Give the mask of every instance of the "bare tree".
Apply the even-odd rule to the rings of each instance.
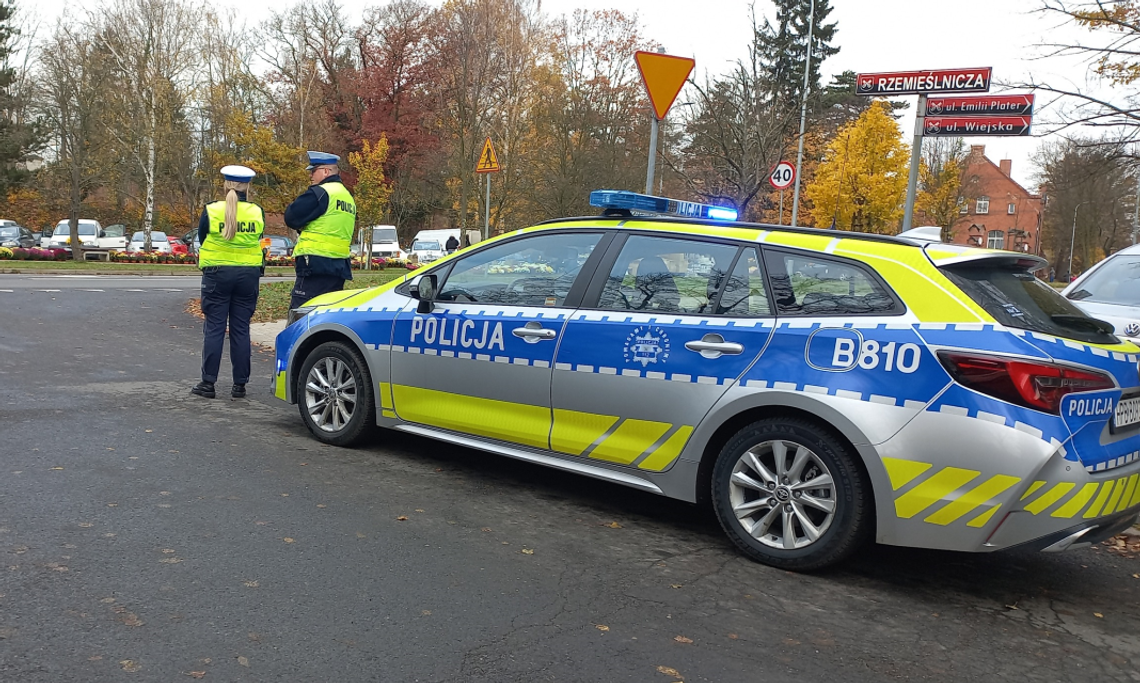
[[[55,164],[65,173],[68,190],[68,214],[73,258],[83,261],[82,243],[78,237],[78,222],[86,196],[97,181],[97,161],[103,140],[103,118],[106,104],[105,95],[110,83],[105,56],[91,38],[75,31],[74,24],[65,17],[59,21],[52,35],[40,52],[40,73],[37,80],[40,85],[39,111],[53,134],[55,145]]]
[[[107,53],[117,79],[124,87],[123,110],[112,130],[123,146],[130,150],[137,163],[145,185],[143,228],[146,249],[151,249],[151,232],[154,225],[159,149],[163,126],[170,121],[171,107],[180,104],[198,67],[199,57],[195,42],[202,32],[203,7],[194,0],[115,0],[99,12],[89,14],[88,23],[96,33],[99,47]]]

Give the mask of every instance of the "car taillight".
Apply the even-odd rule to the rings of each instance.
[[[955,380],[966,387],[1008,402],[1058,415],[1062,398],[1071,393],[1115,388],[1115,384],[1109,375],[1046,363],[1041,363],[998,357],[942,351],[938,355],[941,362]]]

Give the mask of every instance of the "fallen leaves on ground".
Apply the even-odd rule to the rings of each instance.
[[[1103,618],[1103,614],[1098,612],[1093,612],[1094,616],[1098,618]]]
[[[120,616],[120,621],[125,625],[129,627],[139,627],[145,624],[136,614],[129,612]]]
[[[249,659],[243,656],[238,656],[237,659],[238,664],[244,667],[249,667],[250,665]]]
[[[197,679],[201,679],[206,675],[206,671],[189,671],[191,672],[186,672],[188,676]]]
[[[1105,546],[1110,553],[1126,558],[1134,558],[1140,555],[1140,534],[1130,533],[1126,533],[1114,537],[1103,542],[1103,546]]]
[[[681,584],[670,584],[670,587],[673,589],[679,589],[683,587],[683,585]]]
[[[600,631],[606,632],[610,630],[608,626],[606,625],[598,624],[594,626]]]
[[[290,537],[285,537],[284,536],[283,541],[288,544],[291,544],[295,542],[295,539],[294,539]]]
[[[618,529],[623,527],[618,523],[619,522],[614,521],[612,521],[612,522],[602,525],[609,528]]]
[[[141,670],[141,666],[137,661],[126,659],[128,660],[121,660],[119,663],[122,669],[127,672],[137,672]]]
[[[407,521],[408,517],[404,515],[401,515],[397,517],[397,521]]]
[[[530,555],[533,555],[535,551],[532,549],[525,548],[521,550],[522,555],[523,554]]]
[[[259,587],[259,581],[255,580],[244,581],[243,583],[244,587],[255,588]]]
[[[169,564],[175,564],[183,562],[184,560],[180,558],[174,557],[163,558],[163,559],[159,560],[160,563]]]
[[[681,674],[675,669],[670,667],[664,666],[658,666],[656,669],[659,673],[676,678],[679,680],[683,680]]]
[[[678,635],[673,638],[673,640],[680,643],[689,644],[695,642],[691,639],[681,635]]]

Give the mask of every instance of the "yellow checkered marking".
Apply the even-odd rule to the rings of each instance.
[[[1020,478],[1006,475],[995,475],[990,478],[930,515],[924,521],[931,523],[945,526],[959,519],[1010,488],[1022,480]]]
[[[468,396],[416,387],[392,384],[393,398],[401,419],[469,434],[484,436],[544,449],[548,447],[551,419],[550,408]]]
[[[1111,493],[1114,486],[1114,481],[1108,481],[1103,484],[1096,498],[1091,506],[1085,512],[1083,518],[1094,518],[1099,516],[1101,510]]]
[[[1054,486],[1031,503],[1024,506],[1025,510],[1035,515],[1043,511],[1061,499],[1071,490],[1076,486],[1071,482],[1061,482]]]
[[[1130,502],[1129,507],[1140,504],[1140,486],[1139,484],[1134,495]],[[1140,484],[1140,482],[1137,483]]]
[[[931,468],[932,464],[887,457],[883,457],[882,460],[892,486],[892,490],[898,490]]]
[[[1113,493],[1105,507],[1102,514],[1106,515],[1115,512],[1117,503],[1118,503],[1124,492],[1126,482],[1126,478],[1121,478],[1116,481]]]
[[[630,419],[626,419],[601,443],[589,454],[591,458],[627,465],[632,463],[670,429],[671,425],[667,423]]]
[[[1038,480],[1033,483],[1026,492],[1022,495],[1021,500],[1025,500],[1031,496],[1040,488],[1045,485],[1045,481]]]
[[[274,393],[276,398],[283,400],[287,400],[287,371],[282,371],[277,373],[274,385]]]
[[[1126,489],[1124,494],[1117,509],[1118,512],[1126,509],[1131,506],[1136,488],[1138,475],[1134,474],[1129,477]]]
[[[1099,486],[1097,483],[1090,483],[1083,486],[1070,500],[1053,512],[1051,516],[1059,518],[1072,518],[1080,512],[1092,498]]]
[[[391,383],[380,382],[379,387],[380,401],[382,409],[393,410],[393,405],[391,393]]]
[[[923,511],[932,505],[944,499],[950,494],[980,475],[980,472],[953,467],[947,467],[940,470],[925,480],[915,486],[895,500],[896,514],[900,517],[908,519]]]
[[[975,528],[980,528],[985,526],[990,520],[1001,506],[1001,504],[997,504],[984,513],[976,517],[967,523],[967,526]]]
[[[648,456],[639,464],[639,468],[652,471],[664,471],[677,459],[692,433],[693,428],[689,426],[681,426],[659,447]]]
[[[554,423],[551,435],[551,449],[556,451],[573,455],[580,455],[610,429],[619,420],[617,416],[600,415],[556,408],[554,412]]]

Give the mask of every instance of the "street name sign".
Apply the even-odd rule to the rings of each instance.
[[[695,65],[694,59],[653,52],[637,51],[634,56],[657,120],[663,120]]]
[[[1032,118],[1028,116],[926,116],[923,125],[923,135],[933,137],[1009,136],[1029,136]]]
[[[913,94],[987,92],[990,86],[992,67],[892,72],[858,74],[856,82],[856,94],[867,96],[888,96]]]
[[[501,167],[499,163],[490,137],[487,137],[480,156],[476,169],[476,173],[496,173],[501,171]]]
[[[769,179],[770,183],[775,189],[784,190],[793,184],[796,176],[796,169],[794,165],[787,161],[780,161],[773,170]]]
[[[1035,98],[1034,94],[1019,94],[1017,95],[994,95],[951,97],[931,97],[927,99],[926,112],[927,116],[1032,116]]]

